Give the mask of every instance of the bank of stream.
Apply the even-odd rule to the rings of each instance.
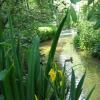
[[[72,68],[73,66],[75,71],[76,77],[77,82],[81,77],[83,74],[83,73],[85,70],[86,68],[86,76],[84,84],[84,93],[88,94],[86,93],[90,91],[89,90],[96,84],[96,87],[90,99],[91,100],[100,100],[100,94],[99,96],[100,90],[100,62],[96,59],[94,59],[90,56],[86,56],[88,55],[83,52],[76,52],[76,51],[73,46],[72,42],[73,38],[72,35],[67,35],[69,36],[62,36],[60,37],[56,52],[55,59],[59,62],[61,66],[64,64],[65,59],[69,59],[71,56],[73,59],[73,63],[70,62],[66,63],[66,66],[68,70],[71,70],[71,66]],[[40,49],[41,47],[42,53],[43,53],[47,56],[50,49],[51,43],[51,41],[46,42],[42,43]]]

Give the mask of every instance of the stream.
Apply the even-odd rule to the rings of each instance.
[[[61,35],[59,40],[55,56],[55,59],[59,62],[61,66],[63,66],[65,59],[69,59],[71,56],[73,59],[73,63],[70,62],[66,63],[66,67],[70,75],[71,66],[72,67],[73,67],[75,71],[76,78],[76,82],[77,80],[78,82],[86,69],[86,76],[83,88],[83,91],[85,95],[89,92],[92,87],[96,84],[96,87],[90,99],[91,100],[100,100],[100,93],[99,95],[100,91],[100,64],[99,60],[95,59],[90,56],[87,56],[87,54],[83,52],[78,52],[74,49],[73,44],[73,36],[72,34],[64,35],[65,34]],[[42,43],[40,49],[42,50],[42,54],[43,53],[47,56],[50,49],[51,43],[53,41],[50,41]]]

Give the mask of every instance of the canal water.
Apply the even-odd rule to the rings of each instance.
[[[73,63],[70,62],[66,63],[66,67],[69,71],[68,70],[70,76],[71,68],[72,67],[73,67],[75,71],[76,77],[76,79],[78,82],[86,69],[86,76],[83,88],[84,88],[83,91],[85,94],[85,96],[96,83],[96,87],[90,99],[91,100],[100,100],[100,61],[96,59],[93,59],[90,55],[89,57],[86,53],[82,52],[78,52],[74,49],[73,44],[73,36],[69,34],[70,35],[64,36],[64,35],[60,37],[56,52],[55,59],[59,62],[61,66],[63,66],[65,59],[69,59],[71,56],[73,59]],[[41,47],[42,53],[43,53],[47,56],[50,49],[51,43],[51,41],[47,41],[49,42],[42,43],[40,49]]]

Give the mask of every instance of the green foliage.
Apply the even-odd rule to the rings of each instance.
[[[38,37],[34,37],[33,40],[32,46],[30,51],[29,54],[30,52],[29,57],[28,61],[29,59],[28,66],[28,76],[27,91],[27,100],[31,100],[35,99],[35,88],[38,88],[36,87],[37,85],[37,81],[40,70],[40,63],[39,65],[40,61],[39,57],[40,59],[39,54],[39,38]]]
[[[79,49],[80,47],[80,39],[78,34],[74,37],[73,42],[73,44],[76,49]]]
[[[99,50],[100,46],[100,37],[99,30],[94,30],[92,26],[93,26],[93,24],[87,21],[83,21],[85,22],[79,22],[78,26],[77,29],[78,27],[78,32],[74,39],[74,44],[75,48],[78,48],[79,49],[88,51],[89,53],[96,57],[99,57],[100,55],[100,48]]]
[[[100,25],[100,16],[99,18],[100,14],[100,4],[99,0],[88,0],[88,5],[85,4],[83,7],[83,10],[82,15],[84,15],[83,20],[82,18],[83,22],[82,21],[83,25],[82,26],[80,22],[80,25],[79,23],[78,30],[80,34],[77,34],[79,35],[75,37],[74,42],[75,46],[81,48],[82,50],[86,50],[90,52],[94,57],[99,57],[100,59],[100,48],[99,50],[100,46],[100,38],[99,40],[100,36],[99,32],[100,30],[99,31]],[[87,22],[85,21],[88,20]]]
[[[94,46],[94,42],[97,41],[93,38],[95,38],[95,34],[94,33],[93,35],[94,31],[91,27],[91,24],[89,22],[85,21],[86,22],[79,22],[78,29],[78,36],[75,37],[76,40],[73,42],[77,43],[76,46],[80,46],[80,49],[84,50],[88,50],[92,49],[92,46]],[[90,37],[91,37],[91,38],[90,39]],[[94,40],[94,41],[93,42],[93,40]],[[79,42],[79,43],[78,44],[78,42]]]
[[[43,26],[49,26],[52,21],[53,21],[52,12],[47,1],[46,0],[45,5],[47,7],[43,7],[44,5],[40,5],[42,6],[40,9],[39,6],[34,0],[32,1],[28,0],[24,1],[23,0],[19,1],[20,0],[16,1],[18,0],[14,1],[11,1],[7,0],[9,1],[2,0],[3,2],[1,6],[0,7],[0,27],[3,27],[0,30],[2,29],[3,31],[5,28],[7,33],[9,30],[9,28],[7,24],[8,22],[8,10],[13,16],[13,27],[15,32],[18,33],[22,33],[20,34],[22,38],[23,37],[24,37],[28,39],[28,36],[32,42],[32,38],[31,37],[38,32],[38,27]],[[1,1],[0,3],[1,5]],[[28,1],[28,5],[27,3]],[[28,6],[29,4],[29,8]]]
[[[82,92],[82,88],[84,81],[86,73],[84,73],[78,84],[76,89],[75,100],[79,100],[78,99],[80,96]]]
[[[68,12],[67,18],[65,23],[64,28],[68,28],[72,27],[72,24],[77,22],[77,15],[75,10],[73,6],[72,5],[68,7],[67,14]]]
[[[39,27],[38,30],[38,34],[40,38],[41,41],[44,41],[52,39],[56,32],[56,26],[51,26],[47,27]]]
[[[9,79],[10,72],[6,70],[2,71],[1,70],[0,77],[0,84],[5,87],[2,88],[5,95],[5,98],[8,100],[13,100],[13,94],[11,90],[11,85]]]
[[[0,85],[3,89],[4,91],[5,89],[7,90],[4,92],[1,91],[3,94],[5,98],[6,96],[5,92],[6,93],[7,93],[6,91],[10,91],[8,93],[11,93],[9,94],[7,94],[7,98],[5,99],[10,100],[14,100],[15,97],[16,99],[17,100],[25,100],[25,98],[34,100],[35,99],[35,95],[37,95],[39,99],[45,100],[46,98],[45,94],[47,94],[47,91],[45,91],[45,87],[48,88],[48,86],[46,87],[44,84],[45,81],[47,81],[45,77],[48,77],[48,74],[49,72],[52,67],[52,66],[49,67],[47,66],[46,70],[41,68],[43,67],[40,65],[39,48],[39,38],[34,36],[33,41],[31,48],[29,52],[29,55],[28,62],[26,61],[28,64],[28,73],[27,77],[25,72],[25,74],[23,74],[24,70],[20,70],[22,69],[23,62],[22,64],[22,58],[20,61],[19,56],[20,56],[19,51],[20,45],[18,40],[17,42],[15,37],[14,30],[12,23],[12,17],[10,14],[8,21],[9,19],[10,36],[10,41],[8,43],[11,47],[11,51],[9,52],[11,57],[9,60],[11,61],[11,65],[6,65],[7,67],[8,66],[7,70],[7,71],[11,69],[12,67],[10,66],[12,65],[14,68],[15,69],[10,72],[9,73],[9,74],[13,74],[14,79],[13,80],[11,84],[8,82],[12,80],[10,80],[8,75],[4,75],[8,77],[6,81],[5,77],[4,76],[1,80],[1,83],[5,78],[7,85],[5,85],[5,83]],[[50,51],[54,53],[53,54],[52,56],[54,57],[54,55],[57,44],[62,28],[67,16],[66,16],[62,22],[58,30],[56,35],[58,36],[54,39],[55,48],[53,45],[53,50],[55,51]],[[50,66],[53,61],[53,57],[52,60],[48,60],[50,64]],[[43,75],[42,75],[45,71],[47,74]],[[6,61],[5,57],[3,60]],[[2,71],[0,75],[2,76]],[[17,87],[18,85],[18,89],[16,88],[15,87]],[[18,91],[18,96],[17,93],[17,89]],[[47,73],[47,69],[49,69],[48,71]],[[11,87],[10,89],[10,85],[12,85]],[[5,70],[6,68],[6,67],[4,68]],[[15,74],[12,73],[15,72]],[[25,79],[22,78],[25,77]],[[24,94],[28,93],[27,94],[27,95]],[[8,64],[8,59],[7,62]],[[16,80],[18,81],[13,81]],[[14,87],[12,87],[13,85]],[[11,94],[11,96],[9,95]],[[16,90],[13,90],[14,89]],[[14,95],[15,94],[17,95]],[[10,98],[12,99],[9,99]]]
[[[76,87],[75,74],[75,73],[73,69],[72,70],[71,80],[70,93],[69,100],[79,100],[80,97],[83,89],[82,88],[83,84],[86,74],[86,72],[84,73],[79,82]],[[86,98],[85,99],[85,100],[89,100],[89,99],[91,95],[91,94],[95,88],[95,85],[90,91]]]
[[[70,14],[72,18],[73,22],[77,22],[77,17],[75,9],[74,10],[73,6],[70,6]]]
[[[32,44],[25,46],[29,49],[28,50],[23,47],[21,40],[22,36],[24,36],[22,33],[20,36],[19,32],[25,31],[25,28],[27,27],[27,31],[29,32],[33,31],[31,29],[34,27],[34,23],[32,23],[31,22],[33,17],[29,15],[30,7],[28,0],[26,2],[24,1],[20,2],[16,1],[17,2],[8,1],[10,2],[5,2],[5,8],[8,4],[9,7],[7,15],[7,21],[5,25],[4,23],[3,30],[0,30],[2,34],[0,34],[0,52],[0,62],[3,67],[3,68],[0,69],[0,97],[2,98],[1,94],[2,96],[3,94],[4,99],[9,100],[38,100],[36,99],[43,100],[51,100],[49,99],[56,100],[65,100],[67,95],[69,99],[74,100],[78,100],[81,94],[81,91],[85,75],[84,74],[78,85],[76,89],[76,85],[75,76],[73,69],[72,72],[71,84],[72,85],[68,86],[66,78],[66,68],[62,69],[59,69],[59,66],[53,69],[54,63],[53,65],[54,57],[55,53],[60,34],[62,30],[68,14],[68,12],[67,11],[65,16],[61,22],[55,35],[53,41],[49,55],[48,60],[46,65],[41,65],[40,62],[40,57],[39,48],[40,40],[36,33],[32,39]],[[70,10],[70,11],[72,19],[76,22],[76,15],[74,10],[72,6]],[[56,77],[53,84],[49,74],[51,69],[55,70],[51,74],[51,76],[53,75],[57,76]],[[90,98],[90,94],[91,95],[94,88],[93,88],[87,98]],[[74,3],[80,0],[71,1],[73,3]],[[33,27],[30,29],[31,23],[32,24]],[[43,13],[43,8],[41,11],[39,12]],[[27,52],[21,52],[24,51],[23,49],[27,50],[25,51]],[[2,27],[2,25],[0,22],[0,27]],[[5,29],[6,24],[7,24],[7,28]],[[35,28],[39,27],[38,24]],[[21,22],[20,24],[19,22],[19,18]],[[29,21],[28,25],[27,25],[27,21]],[[26,27],[23,27],[23,23]],[[51,29],[49,27],[49,29],[51,33]],[[48,32],[48,29],[46,29],[46,32]],[[22,8],[20,8],[20,3],[21,5]],[[14,7],[15,4],[19,4],[15,6]],[[21,13],[16,13],[18,11]],[[16,29],[17,31],[19,33],[16,33]],[[19,8],[17,10],[16,6],[17,7]],[[23,58],[26,57],[27,59]],[[51,78],[55,78],[53,77],[51,77]],[[40,5],[40,0],[39,3]],[[22,7],[25,6],[27,7]],[[13,9],[13,14],[12,12]],[[13,17],[16,16],[18,17]],[[70,91],[70,96],[69,94]]]
[[[59,38],[60,34],[62,30],[67,17],[67,12],[61,23],[59,26],[58,30],[57,31],[53,40],[53,41],[50,51],[48,59],[47,66],[46,74],[50,71],[51,65],[53,61],[56,49]]]
[[[99,18],[100,14],[100,4],[99,0],[89,0],[88,2],[89,6],[92,2],[93,4],[94,5],[87,7],[89,8],[88,11],[88,20],[95,22],[94,27],[94,29],[99,29],[100,27],[100,16]]]
[[[71,100],[75,100],[75,88],[76,86],[75,75],[74,71],[72,69],[72,73],[71,82],[70,95]]]

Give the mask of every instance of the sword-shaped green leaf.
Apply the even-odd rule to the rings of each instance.
[[[39,51],[38,53],[39,47],[39,40],[38,36],[34,36],[31,49],[30,50],[29,55],[28,68],[28,78],[27,91],[27,100],[35,100],[35,78],[36,80],[35,76],[36,78],[35,73],[36,70],[38,57],[39,53],[38,55]]]
[[[76,87],[75,74],[73,68],[72,71],[71,82],[70,93],[70,97],[69,95],[70,100],[75,100],[75,98],[76,88],[74,87]]]
[[[2,89],[3,94],[6,100],[14,100],[13,97],[13,95],[10,82],[9,77],[10,72],[8,70],[4,70],[0,72],[0,85]]]
[[[86,74],[86,72],[85,72],[78,84],[76,89],[75,100],[79,100],[80,94],[81,96],[82,88]]]

